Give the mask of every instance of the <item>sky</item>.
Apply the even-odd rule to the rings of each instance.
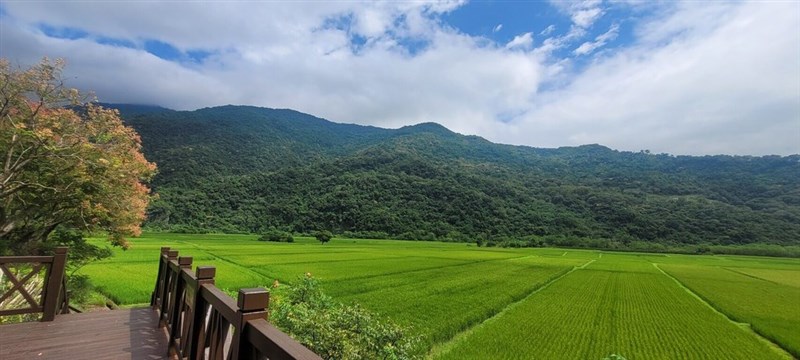
[[[459,0],[367,2],[351,1],[76,1],[0,0],[0,56],[23,68],[48,57],[66,59],[65,84],[93,93],[103,102],[149,104],[184,110],[232,104],[294,109],[337,122],[394,128],[424,122],[437,122],[457,132],[507,144],[552,147],[600,144],[619,150],[688,155],[784,155],[800,153],[800,1],[543,1],[463,1]]]

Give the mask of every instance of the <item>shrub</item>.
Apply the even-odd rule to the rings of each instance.
[[[298,280],[294,287],[282,286],[274,289],[270,307],[270,322],[325,359],[395,359],[399,360],[417,358],[412,352],[418,339],[407,337],[404,329],[386,320],[381,319],[358,305],[345,305],[337,303],[323,293],[316,279],[308,274]]]
[[[321,231],[318,231],[314,233],[314,237],[323,244],[327,243],[328,242],[333,238],[333,234],[329,231],[325,230]]]
[[[260,241],[281,242],[285,242],[290,243],[294,242],[292,235],[286,232],[275,230],[271,230],[261,236],[258,240]]]

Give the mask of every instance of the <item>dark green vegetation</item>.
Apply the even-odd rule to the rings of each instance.
[[[800,259],[729,256],[617,253],[592,250],[480,248],[472,244],[336,238],[323,246],[312,237],[298,237],[294,243],[260,242],[255,235],[144,234],[128,251],[114,250],[116,256],[86,265],[81,271],[120,304],[147,303],[154,285],[160,246],[169,246],[194,259],[194,264],[217,266],[216,285],[234,292],[241,288],[281,284],[273,290],[272,321],[299,338],[321,342],[334,359],[343,357],[339,351],[351,345],[380,343],[369,338],[377,332],[399,349],[437,359],[598,359],[619,353],[628,359],[788,359],[800,344],[800,309],[796,305],[800,287]],[[337,337],[336,324],[354,324],[363,331]],[[372,328],[370,319],[389,320],[403,328],[404,338],[419,339],[410,343],[396,342],[401,329],[378,320]],[[310,272],[319,284],[310,284],[305,274]],[[331,298],[317,294],[317,285]],[[286,307],[286,301],[306,305]],[[376,346],[377,353],[391,348]],[[756,332],[778,345],[760,339]],[[102,245],[100,237],[90,242]],[[285,296],[288,288],[296,295]],[[359,311],[361,307],[374,315]]]
[[[314,237],[323,244],[327,243],[328,242],[333,238],[333,234],[329,231],[325,230],[326,231],[318,231],[314,233]]]
[[[258,240],[260,241],[283,242],[289,243],[294,242],[293,236],[287,232],[275,230],[271,230],[261,236]]]
[[[152,187],[161,197],[150,204],[147,228],[177,232],[262,233],[270,229],[306,234],[325,228],[337,234],[356,237],[469,241],[521,246],[547,245],[649,250],[705,252],[722,250],[714,245],[752,245],[731,251],[776,255],[798,255],[800,249],[765,245],[797,246],[800,236],[800,157],[673,156],[615,151],[598,145],[551,149],[543,149],[495,144],[478,137],[458,135],[437,124],[427,123],[394,130],[334,123],[295,111],[233,106],[227,106],[184,112],[126,105],[121,115],[140,133],[147,158],[160,166]]]

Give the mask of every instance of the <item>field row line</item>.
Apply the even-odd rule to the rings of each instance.
[[[427,355],[425,359],[433,359],[439,355],[447,353],[457,344],[465,339],[474,332],[487,324],[497,320],[504,314],[530,298],[559,280],[567,276],[575,271],[586,267],[598,259],[592,259],[581,265],[575,266],[571,269],[561,274],[554,277],[540,286],[536,288],[523,298],[515,302],[511,303],[495,314],[481,322],[473,326],[466,329],[452,337],[449,341],[434,345]]]
[[[358,261],[382,261],[388,259],[401,259],[405,256],[389,255],[383,255],[380,257],[375,257],[367,259],[363,258],[355,259],[343,259],[327,260],[297,261],[274,263],[269,263],[268,265],[280,266],[287,265],[319,264],[322,263],[326,264],[331,263],[351,262]],[[277,254],[281,256],[286,254]]]
[[[529,255],[530,256],[523,256],[499,259],[476,260],[476,261],[467,262],[422,268],[418,268],[406,270],[369,275],[350,277],[338,280],[338,281],[343,283],[367,279],[372,279],[403,274],[409,274],[434,270],[440,270],[446,268],[462,267],[485,263],[496,262],[533,257]],[[349,296],[354,296],[368,292],[371,290],[367,290],[365,291],[361,291],[349,293]]]
[[[255,270],[237,263],[226,258],[222,256],[218,256],[218,255],[207,250],[201,250],[203,251],[207,254],[213,257],[236,267],[242,269],[251,274],[261,277],[265,276],[265,274],[263,274]]]
[[[744,276],[755,279],[761,281],[763,281],[777,285],[783,285],[783,284],[773,281],[749,274],[727,267],[720,267],[723,269],[734,273],[738,275]]]
[[[707,307],[730,322],[736,325],[744,331],[749,333],[767,345],[783,357],[787,359],[794,359],[794,357],[785,349],[778,344],[754,330],[749,323],[738,322],[728,315],[716,307],[713,303],[708,301],[703,297],[692,290],[675,277],[671,275],[659,267],[655,262],[651,264],[664,275],[674,281],[681,288]]]
[[[528,255],[524,256],[520,256],[500,259],[489,259],[470,262],[443,265],[425,268],[382,273],[381,274],[358,276],[338,280],[343,282],[354,281],[366,279],[377,278],[388,276],[395,276],[401,274],[408,274],[417,272],[421,272],[446,268],[472,265],[476,264],[514,259],[518,259],[531,257],[534,255]],[[282,283],[286,283],[290,282],[289,279],[283,279],[270,272],[263,271],[259,268],[253,268],[241,265],[225,257],[198,247],[198,249],[215,258],[240,268],[244,269],[253,274],[263,277],[274,279],[276,279]],[[357,292],[352,295],[357,295],[364,292]],[[285,264],[274,264],[278,266]],[[357,261],[355,260],[344,260],[347,261]],[[299,276],[303,274],[296,274]]]

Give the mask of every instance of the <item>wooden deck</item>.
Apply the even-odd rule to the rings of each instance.
[[[163,328],[158,327],[158,316],[151,308],[141,308],[55,316],[55,321],[0,325],[0,359],[6,360],[23,359],[167,359],[168,339]]]

